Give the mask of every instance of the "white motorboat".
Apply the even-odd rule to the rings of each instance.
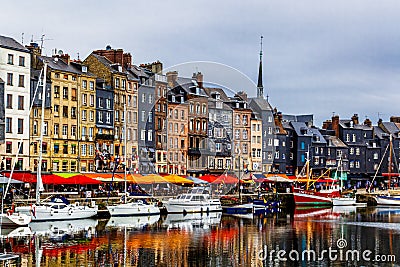
[[[156,203],[149,203],[144,199],[131,198],[127,203],[122,203],[114,205],[109,205],[108,204],[107,209],[111,215],[112,216],[130,216],[145,215],[149,215],[160,214],[160,210]]]
[[[356,198],[354,197],[342,197],[344,196],[340,197],[332,198],[332,202],[333,206],[355,206],[356,204]]]
[[[176,198],[172,198],[165,202],[164,204],[166,208],[168,213],[182,213],[205,212],[209,212],[222,211],[220,199],[216,198],[211,198],[209,191],[202,187],[197,187],[191,189],[188,193],[180,194]]]
[[[38,204],[34,204],[30,206],[25,206],[17,207],[16,210],[19,213],[27,215],[31,217],[32,221],[45,221],[68,220],[72,220],[89,218],[93,217],[97,215],[98,207],[93,200],[89,205],[82,205],[78,202],[71,204],[68,200],[63,197],[54,197],[48,201],[43,201]]]
[[[387,206],[400,206],[400,195],[392,196],[389,194],[387,195],[379,195],[374,197],[378,205]]]

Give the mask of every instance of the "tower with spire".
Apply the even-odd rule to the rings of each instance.
[[[263,36],[261,36],[260,39],[261,39],[260,44],[260,55],[259,70],[258,75],[257,92],[257,97],[259,98],[263,98],[264,92],[263,88],[262,73],[262,54],[263,56],[262,49],[262,42]]]

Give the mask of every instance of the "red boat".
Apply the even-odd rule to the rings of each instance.
[[[336,197],[340,197],[340,187],[337,185],[328,185],[327,188],[322,189],[318,191],[316,190],[305,189],[299,188],[294,188],[293,191],[295,205],[300,206],[300,205],[307,206],[330,205],[332,205],[332,198]]]

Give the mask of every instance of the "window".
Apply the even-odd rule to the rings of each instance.
[[[68,118],[68,106],[63,106],[63,117]]]
[[[247,140],[248,136],[248,134],[247,130],[243,130],[242,132],[243,140]]]
[[[59,98],[60,96],[60,87],[58,86],[54,86],[54,96],[55,98]]]
[[[111,99],[106,99],[106,107],[107,109],[111,109]]]
[[[56,143],[54,145],[54,153],[57,153],[55,154],[59,153],[59,145],[60,144]]]
[[[350,169],[351,168],[354,168],[354,160],[351,160],[349,164]]]
[[[24,96],[18,96],[18,110],[24,110]]]
[[[71,127],[71,135],[72,137],[76,137],[76,131],[77,127],[74,125],[72,126]]]
[[[248,146],[245,142],[242,146],[243,151],[241,151],[245,154],[249,153],[248,152]]]
[[[6,101],[6,108],[12,109],[12,94],[7,94]]]
[[[221,143],[216,143],[215,146],[216,152],[221,152],[222,151],[221,148]]]
[[[85,90],[87,87],[87,80],[82,80],[82,86]]]
[[[77,145],[73,144],[71,146],[71,154],[76,154],[76,146]]]
[[[13,61],[14,57],[13,54],[8,54],[8,57],[7,64],[13,65]]]
[[[71,91],[71,99],[72,101],[76,101],[77,99],[77,89],[76,88],[72,88]]]
[[[149,111],[148,116],[148,122],[152,122],[152,113],[153,112]]]
[[[25,87],[24,84],[25,78],[24,80],[24,75],[19,75],[19,79],[18,86],[21,87]]]
[[[352,134],[352,141],[355,142],[356,142],[356,135],[354,134]]]
[[[11,73],[7,73],[7,85],[12,86],[13,84],[13,74]]]
[[[360,155],[360,148],[356,148],[356,155]]]
[[[18,154],[24,154],[24,143],[22,142],[18,142]]]
[[[23,124],[24,120],[22,119],[18,119],[18,134],[23,134]]]
[[[203,114],[207,114],[207,105],[205,104],[202,105]]]
[[[354,153],[354,148],[352,146],[350,149],[350,155],[353,155]]]
[[[78,108],[74,107],[71,107],[71,118],[74,118],[75,120],[76,116],[76,109]]]
[[[63,87],[63,99],[68,99],[68,87]]]
[[[152,104],[153,102],[153,96],[154,95],[150,94],[148,100],[149,98],[149,104]]]
[[[145,103],[146,99],[146,97],[145,93],[142,93],[142,103]]]
[[[19,66],[25,66],[25,57],[23,56],[19,56]]]
[[[86,129],[87,129],[84,125],[81,130],[82,132],[81,136],[82,134],[82,138],[86,137]]]
[[[247,115],[243,115],[243,125],[246,125],[244,126],[248,125],[248,116]]]
[[[120,87],[120,80],[121,79],[117,78],[115,80],[115,87],[118,88]]]
[[[86,121],[87,115],[87,111],[86,110],[82,110],[82,120],[85,121]]]
[[[108,112],[106,114],[106,123],[110,124],[111,122],[111,114],[112,113]]]
[[[189,112],[192,113],[193,113],[193,110],[194,106],[192,102],[190,102],[189,107]]]
[[[91,94],[90,97],[90,101],[89,99],[90,106],[94,106],[94,102],[95,96]]]
[[[54,124],[54,135],[58,137],[59,133],[59,124]]]
[[[358,160],[355,161],[355,166],[356,168],[360,168],[360,161]]]
[[[305,148],[305,142],[302,141],[301,144],[301,149],[304,150]]]
[[[199,114],[200,114],[200,104],[198,103],[196,103],[196,113]]]
[[[152,132],[150,129],[148,132],[148,141],[152,141],[152,135],[153,137]]]
[[[89,111],[89,119],[90,121],[94,121],[94,111]]]
[[[8,117],[6,119],[6,123],[5,127],[6,129],[5,128],[6,133],[12,133],[12,118]]]
[[[89,85],[90,90],[94,90],[94,83],[95,82],[91,81],[90,80]]]
[[[12,142],[6,142],[6,153],[12,153]]]
[[[240,115],[237,114],[235,117],[235,124],[238,125],[240,124]]]
[[[115,110],[115,119],[114,117],[115,121],[119,121],[119,119],[120,115],[119,110]]]
[[[87,103],[87,94],[82,94],[82,105],[85,105],[86,107]],[[99,106],[101,106],[100,103]],[[99,100],[101,99],[100,97]]]
[[[145,140],[146,132],[146,130],[141,130],[141,140]]]
[[[236,140],[240,140],[240,130],[235,130],[235,138]]]
[[[68,74],[64,74],[63,78],[65,79],[63,80],[68,80]]]
[[[218,159],[217,162],[217,167],[218,169],[222,169],[223,167],[223,159]]]
[[[44,122],[43,129],[43,134],[47,136],[48,134],[48,122]]]
[[[33,123],[33,134],[36,135],[38,134],[38,121],[35,120]]]
[[[98,122],[101,122],[102,124],[103,120],[103,112],[99,111],[98,114]]]
[[[63,136],[67,136],[68,132],[68,125],[63,125],[62,130],[62,134]]]
[[[346,134],[346,142],[350,142],[350,134]]]
[[[82,156],[86,156],[87,150],[87,146],[88,145],[85,144],[81,145],[81,154]]]

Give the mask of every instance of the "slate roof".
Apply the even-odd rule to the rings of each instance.
[[[112,73],[116,73],[125,74],[125,72],[120,72],[113,66],[117,65],[105,57],[94,53],[91,53],[97,60],[109,69]]]
[[[72,64],[69,64],[69,65],[61,59],[60,58],[43,56],[39,56],[38,58],[42,61],[46,60],[48,64],[48,67],[54,70],[58,70],[60,71],[78,74],[83,75],[94,76],[94,75],[88,72],[83,72]]]
[[[313,142],[324,143],[326,143],[326,141],[320,132],[317,128],[307,127],[306,123],[302,122],[290,122],[290,123],[298,136],[308,136],[312,137],[317,136],[319,137],[319,140],[317,140],[313,139]],[[308,130],[303,135],[302,131],[303,129]]]
[[[12,38],[11,37],[1,36],[0,34],[0,47],[1,47],[14,50],[25,52],[29,53],[29,50]]]
[[[395,123],[393,122],[382,122],[382,124],[387,131],[391,134],[395,134],[399,133],[399,129]]]
[[[268,101],[263,98],[255,97],[257,98],[248,98],[250,107],[253,103],[257,105],[261,110],[266,111],[272,111],[273,109],[271,105],[270,105]]]
[[[0,83],[4,83],[4,82],[0,77]]]
[[[220,99],[225,102],[225,101],[229,101],[229,99],[225,92],[222,88],[204,88],[205,93],[209,96],[211,97],[212,93],[217,92],[220,94]]]
[[[325,136],[325,138],[328,142],[329,146],[331,146],[341,148],[347,148],[347,145],[338,138],[339,137],[333,136]]]
[[[355,124],[352,126],[350,126],[352,121],[353,120],[340,120],[339,123],[341,127],[345,128],[349,128],[365,130],[372,130],[372,127],[368,126],[369,125],[359,124]]]
[[[196,80],[193,78],[178,77],[174,85],[174,87],[179,87],[183,89],[188,93],[197,95],[196,93],[196,89],[194,88],[198,88],[198,84]],[[198,96],[203,96],[208,97],[208,96],[204,90],[203,88],[199,88],[199,92]]]

